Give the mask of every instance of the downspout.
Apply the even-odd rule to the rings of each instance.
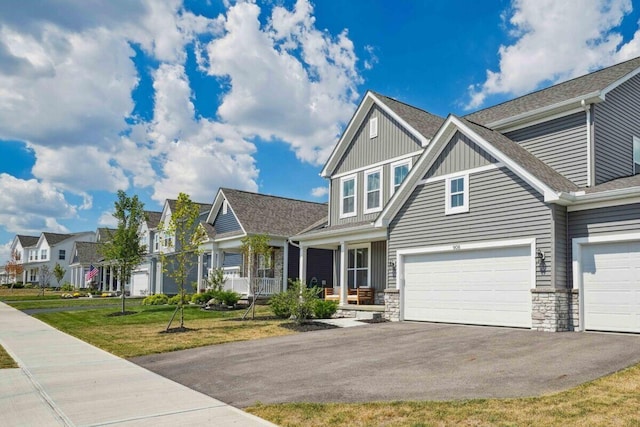
[[[591,108],[592,104],[587,104],[584,98],[581,102],[581,105],[584,110],[586,114],[586,126],[587,158],[587,187],[593,186],[594,166],[593,157],[593,149],[594,151],[593,142],[591,124]]]

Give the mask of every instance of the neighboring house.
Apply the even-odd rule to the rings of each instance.
[[[74,243],[71,253],[72,255],[69,266],[70,274],[71,278],[70,283],[76,288],[87,288],[89,285],[86,280],[86,276],[92,265],[101,271],[91,281],[100,282],[102,268],[100,262],[102,258],[99,252],[100,242],[86,242],[78,241]]]
[[[52,272],[57,262],[64,267],[66,271],[61,284],[70,280],[71,275],[68,266],[70,261],[74,243],[78,241],[95,241],[95,232],[82,232],[66,234],[43,232],[36,240],[31,236],[16,236],[11,246],[12,253],[20,254],[21,261],[23,265],[24,270],[22,279],[23,283],[38,284],[40,279],[39,270],[42,266],[47,265]],[[57,284],[56,280],[52,274],[50,286]]]
[[[452,116],[439,120],[425,112],[368,91],[322,172],[330,181],[329,221],[325,226],[296,236],[303,248],[324,247],[334,249],[344,303],[347,286],[372,286],[384,295],[385,316],[392,320],[412,320],[521,327],[552,331],[589,330],[640,332],[640,174],[640,71],[640,58],[628,61],[462,117]],[[410,171],[402,183],[396,164],[410,159]]]
[[[145,211],[145,219],[140,226],[138,234],[140,237],[140,244],[146,247],[146,253],[144,261],[132,272],[131,285],[131,296],[144,296],[156,293],[154,285],[157,283],[156,276],[158,270],[157,265],[158,257],[153,253],[159,250],[160,244],[160,237],[156,230],[162,216],[162,212],[158,211]]]
[[[10,247],[11,258],[18,264],[20,264],[24,267],[25,260],[28,260],[30,251],[38,242],[39,238],[38,236],[16,235],[13,240]],[[8,277],[8,279],[11,283],[16,282],[24,283],[24,270],[23,274],[16,277]]]
[[[225,288],[232,290],[244,295],[250,295],[256,284],[251,285],[253,280],[259,281],[259,287],[263,295],[269,295],[285,290],[289,278],[294,279],[299,277],[299,249],[289,238],[319,221],[325,221],[327,206],[323,204],[266,195],[225,188],[220,188],[205,222],[201,224],[209,239],[200,245],[204,253],[199,257],[198,277],[200,277],[200,289],[205,289],[207,276],[213,268],[222,268],[226,277]],[[272,250],[271,260],[257,259],[257,277],[251,277],[252,271],[242,252],[243,238],[253,235],[267,235]],[[313,261],[309,270],[305,270],[305,277],[314,278],[318,286],[331,286],[333,282],[333,273],[330,253],[322,250],[309,254]]]

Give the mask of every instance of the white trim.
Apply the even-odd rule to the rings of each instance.
[[[382,161],[372,164],[364,166],[344,172],[339,173],[331,176],[330,179],[336,179],[348,175],[367,170],[373,168],[383,166],[387,164],[391,164],[406,161],[408,158],[410,162],[412,162],[412,158],[419,155],[423,153],[423,150],[416,151],[406,154]]]
[[[583,105],[585,111],[586,117],[586,134],[587,164],[587,187],[591,187],[593,184],[592,171],[593,173],[594,168],[592,164],[593,157],[591,135],[591,128],[590,124],[591,120],[591,111],[590,104],[585,104],[587,105]]]
[[[371,242],[367,242],[365,243],[359,243],[351,245],[347,244],[345,271],[346,269],[346,282],[345,284],[348,288],[348,274],[349,270],[348,263],[348,251],[353,250],[367,248],[367,286],[362,286],[367,288],[371,288],[371,272],[372,268],[371,261]],[[356,259],[355,254],[354,255],[354,264]],[[354,283],[356,277],[354,274]],[[357,271],[356,267],[353,269]],[[357,282],[355,287],[361,287],[357,286]],[[364,268],[360,268],[361,271]]]
[[[378,117],[371,117],[369,121],[369,139],[372,139],[377,138],[378,134]]]
[[[535,256],[536,250],[536,238],[525,238],[523,239],[495,240],[470,243],[443,245],[414,248],[398,249],[396,252],[396,266],[397,270],[396,285],[399,291],[400,307],[399,320],[404,320],[404,289],[405,285],[404,268],[405,257],[409,255],[455,252],[509,247],[526,246],[530,246],[530,288],[535,290],[536,284],[536,260]]]
[[[331,169],[337,167],[337,162],[342,156],[347,146],[359,128],[362,122],[366,116],[366,112],[375,104],[409,132],[420,141],[422,147],[427,146],[431,141],[411,126],[395,112],[369,91],[368,90],[335,147],[320,174],[323,177],[328,177]]]
[[[639,67],[624,76],[611,84],[601,91],[601,95],[600,95],[603,100],[605,100],[607,94],[611,91],[635,76],[640,73],[640,67]]]
[[[465,170],[453,173],[442,175],[432,177],[418,181],[417,185],[427,184],[440,181],[454,177],[463,175],[467,175],[474,174],[497,169],[505,167],[504,163],[498,162],[484,166]]]
[[[372,229],[370,224],[365,227],[367,228],[349,229],[339,229],[329,233],[324,233],[319,236],[300,239],[301,242],[310,247],[327,246],[335,246],[342,242],[350,243],[353,242],[360,242],[370,240],[372,241],[377,240],[386,239],[387,236],[386,229],[382,228],[378,229]],[[300,236],[295,236],[297,240]]]
[[[222,213],[223,215],[227,215],[228,213],[228,202],[225,198],[222,202]]]
[[[408,165],[408,170],[407,175],[403,181],[397,187],[400,188],[405,179],[408,177],[413,165],[412,157],[397,161],[390,164],[390,197],[396,192],[395,185],[395,169],[401,166]]]
[[[378,167],[364,172],[363,193],[363,213],[367,214],[381,211],[383,207],[383,185],[384,181],[383,176],[383,167]],[[368,207],[368,196],[369,192],[368,187],[368,177],[374,173],[379,173],[379,186],[378,190],[379,198],[379,204],[377,207],[371,208]]]
[[[607,207],[622,206],[624,205],[640,203],[640,196],[636,196],[638,197],[629,198],[621,200],[617,199],[599,201],[595,201],[590,203],[585,203],[574,205],[567,205],[567,211],[570,212],[588,210]]]
[[[456,175],[445,179],[445,215],[449,215],[469,212],[469,174],[463,174],[461,175]],[[462,192],[463,198],[463,205],[455,207],[451,206],[451,196],[453,195],[451,192],[451,181],[463,179],[463,188]],[[453,194],[460,194],[458,192]]]
[[[340,178],[340,205],[339,218],[346,218],[353,217],[357,215],[357,199],[358,195],[357,186],[358,185],[357,178],[357,174],[354,174]],[[344,182],[349,181],[354,180],[354,192],[353,196],[354,200],[354,206],[353,212],[344,213]]]
[[[582,257],[582,246],[592,244],[609,243],[633,241],[640,241],[640,233],[625,233],[623,234],[607,234],[577,238],[572,238],[572,256],[573,278],[573,287],[578,289],[579,301],[579,331],[585,331],[584,316],[584,287],[581,261]]]

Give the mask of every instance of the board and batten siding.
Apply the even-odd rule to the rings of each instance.
[[[632,204],[569,212],[568,217],[569,223],[568,227],[569,243],[568,250],[569,252],[568,259],[572,260],[572,239],[607,234],[616,234],[635,233],[640,232],[640,203]],[[573,278],[572,268],[572,264],[568,262],[567,269],[567,281],[568,287],[572,287]]]
[[[359,128],[332,175],[345,173],[369,165],[381,162],[421,150],[421,144],[419,140],[402,128],[400,124],[385,112],[377,107],[373,106]],[[369,137],[369,120],[374,117],[378,117],[378,136],[374,138]]]
[[[383,290],[386,288],[387,276],[387,241],[376,241],[371,243],[371,264],[369,268],[371,269],[371,281],[370,286],[377,290]]]
[[[445,181],[441,180],[417,186],[413,192],[389,226],[388,259],[395,262],[397,249],[416,248],[462,244],[495,240],[503,240],[527,238],[535,238],[537,248],[546,253],[551,252],[551,215],[549,206],[544,203],[543,196],[506,168],[502,168],[471,174],[469,180],[469,212],[445,216]],[[543,274],[537,269],[536,287],[551,286],[551,264]],[[396,288],[396,278],[390,270],[389,287]]]
[[[217,234],[221,234],[241,230],[241,227],[239,223],[232,210],[230,207],[224,215],[222,209],[219,210],[213,224]]]
[[[451,140],[440,154],[425,176],[425,178],[459,172],[496,163],[496,160],[485,151],[466,136],[460,132],[456,132]]]
[[[597,184],[621,177],[633,175],[633,136],[640,137],[640,76],[636,75],[607,94],[604,102],[595,105],[594,114],[595,178]]]
[[[339,225],[347,223],[356,223],[365,221],[369,221],[373,222],[378,216],[380,212],[365,214],[364,212],[366,196],[365,191],[365,175],[369,169],[355,173],[357,182],[356,191],[357,203],[355,216],[344,218],[340,218],[340,211],[341,205],[340,201],[341,187],[341,178],[335,178],[331,180],[330,205],[330,225]],[[392,196],[391,175],[391,163],[386,163],[382,165],[382,209]],[[415,165],[420,155],[411,157],[411,166]]]
[[[586,112],[580,112],[545,122],[504,134],[509,138],[519,144],[559,173],[579,186],[586,186],[588,177]]]
[[[567,265],[570,261],[568,254],[568,242],[567,238],[568,234],[567,225],[567,212],[566,207],[560,205],[550,204],[552,219],[552,254],[545,254],[545,258],[550,257],[553,268],[551,273],[553,288],[563,289],[567,287]],[[545,259],[545,264],[547,263]]]

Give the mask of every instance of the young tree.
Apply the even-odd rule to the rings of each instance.
[[[201,251],[199,247],[206,237],[203,228],[198,226],[199,222],[200,208],[198,204],[192,201],[188,195],[180,192],[168,224],[162,224],[158,227],[159,231],[173,238],[167,239],[169,248],[173,250],[169,256],[163,252],[160,254],[164,272],[178,284],[180,298],[178,304],[166,328],[168,332],[178,310],[180,313],[180,330],[184,330],[184,310],[185,286],[190,272],[197,264],[197,258]]]
[[[261,282],[258,278],[259,260],[261,256],[264,260],[264,268],[270,268],[271,262],[272,249],[269,245],[269,237],[266,235],[247,235],[242,240],[242,252],[247,263],[250,277],[250,287],[253,296],[251,304],[243,316],[243,320],[251,309],[252,313],[252,319],[255,319],[255,304],[257,296],[261,291],[260,286]]]
[[[144,219],[144,205],[136,195],[129,197],[123,190],[119,190],[117,194],[118,198],[114,205],[115,209],[113,215],[117,219],[118,223],[116,230],[109,234],[109,239],[101,245],[99,250],[106,263],[114,266],[115,275],[121,283],[123,287],[121,296],[122,300],[122,313],[126,314],[125,307],[126,293],[124,287],[125,283],[129,282],[133,269],[142,262],[145,252],[145,246],[141,245],[138,233],[139,228]]]
[[[53,270],[53,274],[57,282],[58,286],[58,288],[60,287],[60,283],[64,277],[66,270],[58,263],[57,262]]]
[[[45,264],[38,269],[40,288],[41,286],[41,295],[44,296],[44,292],[46,287],[48,287],[50,282],[53,275],[53,271],[52,270],[49,266]]]
[[[21,275],[24,271],[24,268],[22,264],[18,262],[19,260],[19,255],[17,252],[13,252],[11,258],[5,266],[5,270],[8,275],[13,279],[11,285],[11,290],[12,290],[17,281],[17,277]]]

